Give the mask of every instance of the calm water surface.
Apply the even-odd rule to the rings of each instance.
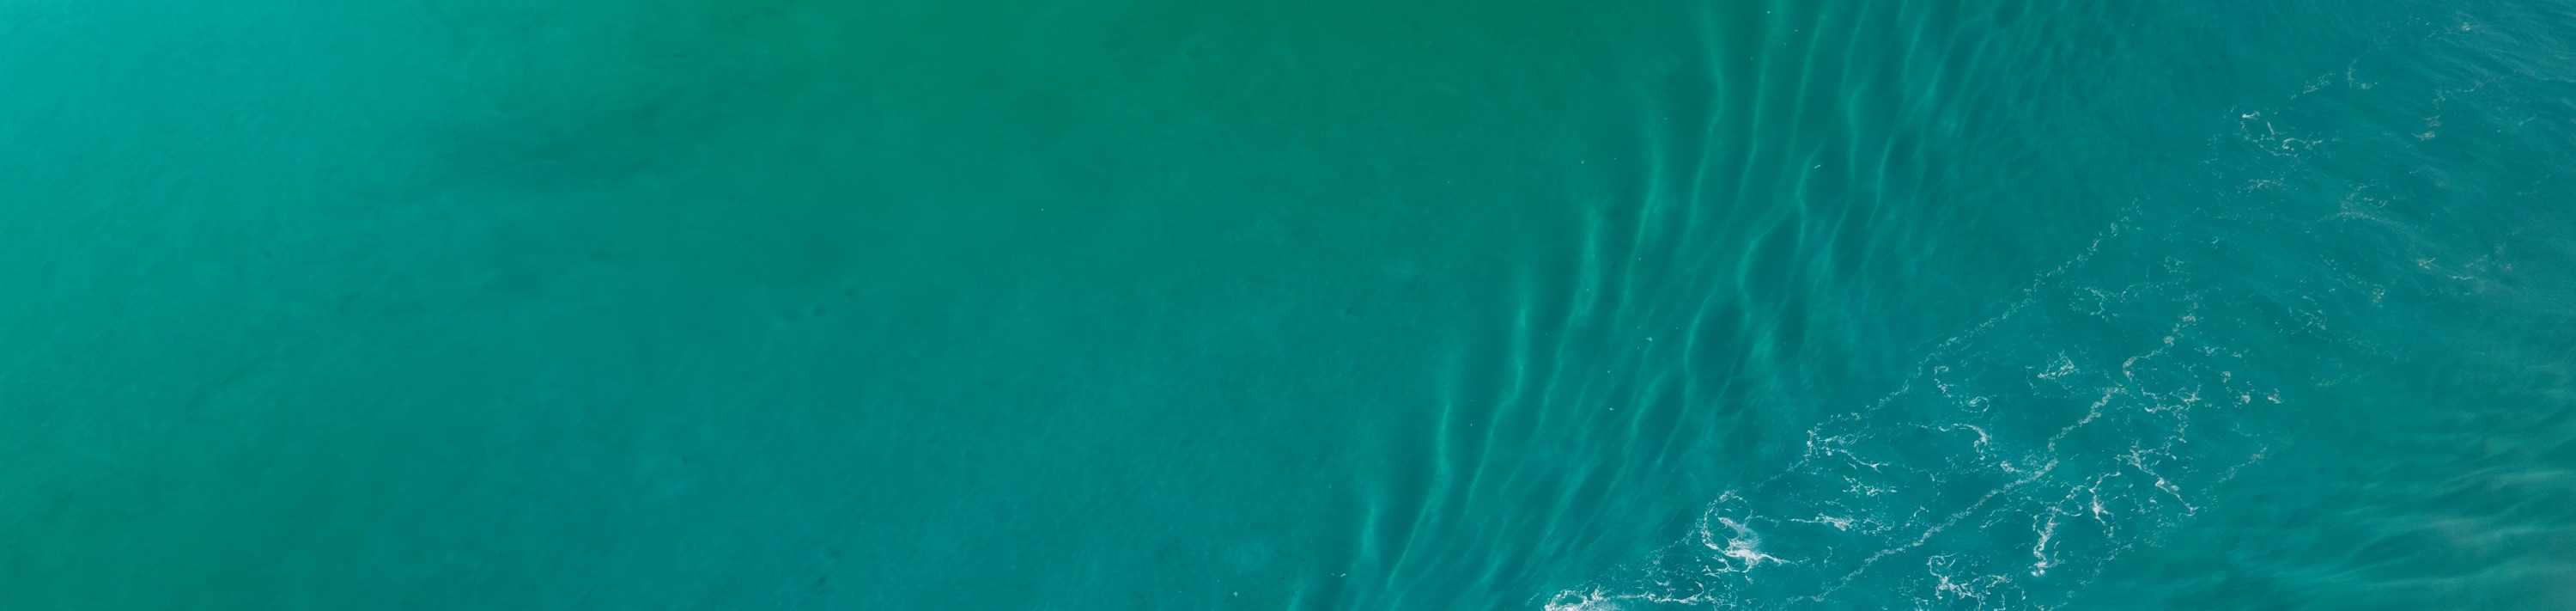
[[[0,607],[16,609],[2566,609],[2576,603],[2576,3],[2560,0],[2138,2],[1901,0],[1553,2],[629,0],[189,3],[0,1]]]

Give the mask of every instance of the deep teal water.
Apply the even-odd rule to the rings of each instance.
[[[1562,2],[661,0],[161,3],[0,1],[0,609],[2558,609],[2576,604],[2576,5],[2558,0],[2166,3],[1893,0]]]

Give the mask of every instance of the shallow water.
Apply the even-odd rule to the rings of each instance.
[[[2273,2],[2181,7],[2068,1],[1540,2],[941,2],[428,0],[414,3],[0,3],[0,339],[0,607],[14,608],[1397,609],[2550,609],[2576,604],[2576,256],[2576,4],[2556,1]]]

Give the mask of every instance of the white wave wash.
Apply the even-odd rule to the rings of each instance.
[[[2079,253],[2036,278],[1995,315],[1934,346],[1897,390],[1860,409],[1826,419],[1804,433],[1804,450],[1777,475],[1722,494],[1703,510],[1696,531],[1636,566],[1545,600],[1548,611],[1675,608],[1784,609],[1866,607],[1867,601],[1908,600],[1922,609],[2054,609],[2065,605],[2122,553],[2146,545],[2206,509],[2206,493],[2267,456],[2266,440],[2248,427],[2248,415],[2293,403],[2246,353],[2266,337],[2293,334],[2332,339],[2322,295],[2346,289],[2378,308],[2387,287],[2356,276],[2312,276],[2293,284],[2176,258],[2199,247],[2237,238],[2212,231],[2210,217],[2276,214],[2283,223],[2395,223],[2375,216],[2373,185],[2359,182],[2322,221],[2255,200],[2319,173],[2307,163],[2332,149],[2337,138],[2276,119],[2295,107],[2235,113],[2239,130],[2228,139],[2244,155],[2210,163],[2215,179],[2236,189],[2204,207],[2182,204],[2147,213],[2134,206]],[[2372,86],[2347,68],[2343,80],[2355,96]],[[2420,260],[2423,274],[2474,280]]]
[[[1545,604],[1550,611],[1651,607],[1794,608],[1826,602],[1856,587],[1964,608],[2048,607],[2063,602],[2063,593],[2096,575],[2102,564],[2196,511],[2191,495],[2262,455],[2259,443],[2233,431],[2231,412],[2279,391],[2238,376],[2245,353],[2222,344],[2201,326],[2199,296],[2187,286],[2188,271],[2174,261],[2095,261],[2101,247],[2122,237],[2116,224],[2082,254],[2043,275],[2001,313],[1940,344],[1902,387],[1861,410],[1831,418],[1806,432],[1805,451],[1778,476],[1722,495],[1705,509],[1692,536],[1659,554],[1616,587],[1600,585],[1560,592]]]

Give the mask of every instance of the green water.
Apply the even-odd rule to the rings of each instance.
[[[0,1],[0,609],[2552,609],[2576,607],[2576,59],[2576,5],[2561,0],[2167,3],[1905,0],[1557,2],[653,0],[183,3]]]

